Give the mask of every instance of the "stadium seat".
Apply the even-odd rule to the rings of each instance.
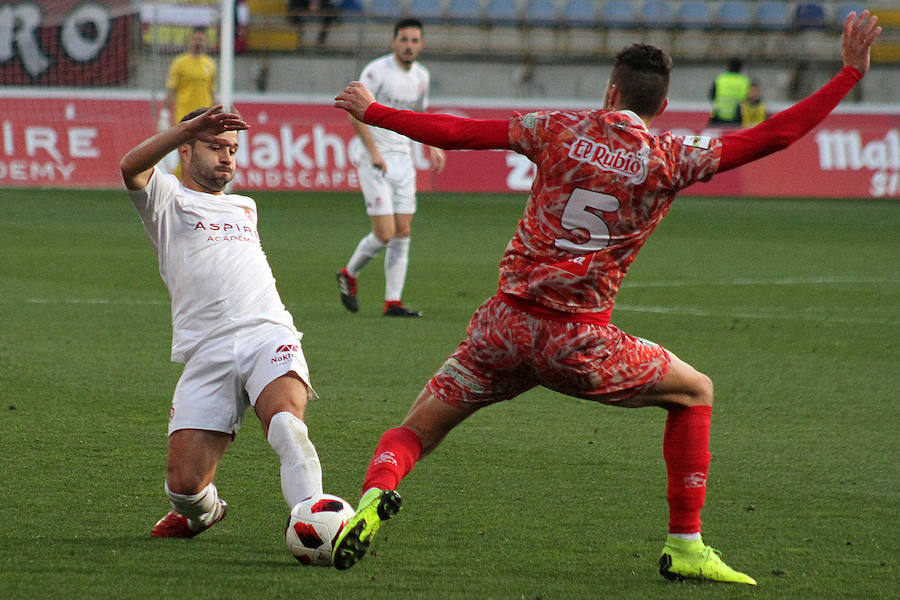
[[[412,0],[409,7],[408,13],[410,16],[419,20],[425,24],[435,24],[443,21],[444,16],[441,2],[433,0]]]
[[[808,2],[797,5],[794,24],[796,28],[801,30],[808,29],[824,29],[828,26],[824,7],[820,4]]]
[[[562,12],[562,21],[567,27],[588,28],[594,28],[597,24],[597,18],[592,0],[569,0],[564,6]]]
[[[679,10],[677,18],[677,24],[684,29],[695,29],[704,30],[712,27],[713,17],[710,6],[707,2],[698,0],[689,0],[682,3]]]
[[[482,7],[479,0],[450,0],[446,12],[448,21],[452,24],[459,25],[474,25],[482,22]]]
[[[846,2],[838,5],[834,12],[833,27],[837,30],[842,30],[844,22],[851,11],[858,14],[865,8],[864,4],[857,2]]]
[[[732,31],[749,31],[754,25],[751,6],[748,2],[733,0],[729,0],[721,4],[716,15],[716,24],[720,29]]]
[[[525,8],[524,19],[526,25],[534,27],[549,27],[556,26],[558,23],[556,4],[551,0],[529,0]]]
[[[629,0],[613,0],[604,2],[600,12],[600,18],[602,25],[614,28],[628,29],[637,27],[639,23],[634,6]]]
[[[661,0],[649,0],[643,4],[640,15],[641,22],[645,27],[666,29],[674,27],[677,25],[672,3]]]
[[[382,21],[395,21],[403,16],[403,7],[399,0],[371,0],[367,12],[367,16],[372,19]]]
[[[500,26],[509,26],[519,24],[520,20],[519,10],[515,0],[489,0],[485,8],[485,20],[489,25]]]
[[[783,1],[776,0],[761,2],[757,8],[756,19],[756,27],[763,31],[785,31],[790,30],[793,24],[793,16],[791,12],[791,7]]]

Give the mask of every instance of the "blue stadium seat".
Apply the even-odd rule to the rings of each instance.
[[[824,29],[828,26],[824,7],[820,4],[808,2],[797,5],[794,24],[797,29]]]
[[[705,30],[711,28],[713,23],[713,15],[710,6],[707,2],[699,0],[687,0],[681,4],[677,18],[677,24],[681,27],[685,29]]]
[[[756,19],[756,25],[758,29],[765,31],[786,31],[791,29],[793,24],[793,17],[790,6],[782,0],[762,1],[757,8]]]
[[[569,0],[562,9],[562,20],[565,25],[569,27],[586,27],[591,28],[597,26],[597,18],[592,0]]]
[[[411,17],[415,18],[426,24],[434,24],[442,22],[444,17],[443,10],[440,2],[433,0],[412,0],[407,14]]]
[[[833,27],[838,30],[842,30],[844,22],[851,11],[854,12],[858,15],[861,11],[865,9],[865,5],[858,2],[846,2],[838,5],[834,13]]]
[[[477,24],[482,22],[482,7],[479,0],[450,0],[446,12],[447,18],[452,24],[465,25],[470,25]]]
[[[529,26],[546,27],[551,27],[557,25],[558,21],[556,4],[551,0],[529,0],[524,13],[525,24]]]
[[[671,28],[677,25],[673,8],[672,3],[661,0],[649,0],[643,4],[640,15],[641,22],[645,27],[658,28]]]
[[[604,3],[601,9],[600,14],[602,25],[614,28],[620,28],[625,29],[638,27],[639,23],[633,3],[628,0],[611,0]]]
[[[515,0],[489,0],[485,8],[485,19],[489,25],[517,25],[520,20],[519,10]]]
[[[372,0],[368,7],[367,14],[370,18],[377,20],[384,20],[393,21],[397,20],[403,16],[403,8],[399,0]]]
[[[748,2],[734,0],[728,0],[721,4],[716,15],[716,25],[723,30],[738,31],[749,31],[754,25],[751,6]]]

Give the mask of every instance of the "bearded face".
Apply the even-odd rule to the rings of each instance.
[[[236,164],[235,158],[238,146],[236,132],[227,132],[221,136],[232,141],[232,143],[212,143],[196,140],[191,145],[185,145],[182,157],[188,166],[183,173],[184,177],[192,179],[201,189],[210,193],[222,192],[234,176]]]

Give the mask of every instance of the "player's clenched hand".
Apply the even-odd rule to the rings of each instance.
[[[350,82],[344,90],[335,97],[334,102],[335,107],[345,110],[358,120],[364,122],[364,114],[369,105],[375,102],[374,96],[361,82]]]
[[[218,136],[224,132],[250,129],[249,125],[243,121],[240,115],[233,113],[222,112],[223,105],[215,105],[202,114],[186,122],[185,125],[195,138],[208,143],[222,143]]]
[[[842,59],[845,66],[851,66],[855,68],[863,75],[867,72],[870,62],[870,48],[883,29],[877,25],[878,17],[870,14],[868,10],[863,10],[858,15],[852,11],[847,17],[843,26],[842,47]]]

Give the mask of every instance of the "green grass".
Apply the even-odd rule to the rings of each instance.
[[[404,511],[384,529],[368,557],[350,572],[300,567],[288,554],[280,536],[287,513],[280,491],[276,459],[251,416],[221,466],[217,485],[232,509],[226,522],[194,540],[151,540],[147,531],[168,508],[163,493],[166,416],[180,366],[169,363],[170,321],[167,295],[137,216],[122,192],[4,190],[0,192],[0,455],[4,456],[0,503],[0,595],[4,598],[238,598],[405,599],[890,598],[897,597],[900,499],[898,381],[900,319],[899,204],[885,201],[750,200],[680,199],[637,260],[620,294],[613,321],[626,331],[658,341],[713,378],[717,396],[712,437],[713,462],[704,519],[706,540],[723,550],[727,562],[759,579],[759,588],[669,584],[655,573],[667,519],[661,443],[664,412],[618,410],[538,390],[475,415],[403,481]],[[339,304],[334,277],[368,227],[358,194],[257,194],[261,235],[285,302],[295,316],[320,399],[306,413],[325,471],[326,490],[356,501],[363,473],[380,432],[398,423],[423,384],[462,338],[470,314],[496,287],[496,266],[521,212],[523,196],[425,195],[420,199],[406,299],[427,316],[414,322],[380,318],[383,278],[380,258],[361,275],[361,313],[350,316]]]

